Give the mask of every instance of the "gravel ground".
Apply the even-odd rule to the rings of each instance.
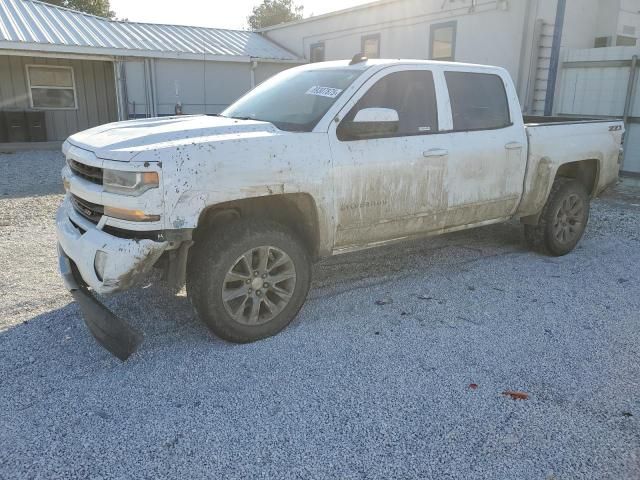
[[[110,298],[107,305],[145,332],[146,340],[139,352],[123,365],[96,346],[57,276],[53,216],[61,199],[58,173],[63,159],[56,153],[0,155],[0,412],[0,478],[344,478],[639,479],[640,470],[640,189],[618,189],[595,203],[588,233],[576,253],[562,258],[542,257],[524,249],[519,225],[509,224],[330,259],[317,266],[310,299],[293,325],[277,337],[251,345],[233,346],[213,338],[195,317],[184,294],[169,297],[161,288],[150,286]],[[526,391],[529,400],[516,401],[501,394],[506,390]]]

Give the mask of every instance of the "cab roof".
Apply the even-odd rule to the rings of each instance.
[[[389,66],[400,65],[427,65],[451,67],[468,67],[475,70],[479,69],[483,69],[495,71],[504,69],[500,67],[486,65],[456,62],[452,62],[429,60],[405,59],[369,59],[353,64],[351,60],[344,60],[320,62],[302,65],[294,68],[302,70],[314,70],[344,68],[359,70],[366,70],[377,67],[381,68]]]

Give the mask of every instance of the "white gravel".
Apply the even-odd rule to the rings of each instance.
[[[110,298],[109,306],[147,334],[142,348],[124,365],[96,346],[57,276],[53,216],[60,199],[60,154],[0,155],[0,478],[274,478],[637,479],[640,473],[640,190],[625,189],[596,202],[587,236],[576,252],[564,258],[543,257],[526,251],[518,224],[509,224],[330,259],[317,266],[311,297],[295,323],[278,337],[250,345],[234,346],[212,338],[196,319],[183,293],[172,298],[154,285]],[[530,399],[516,402],[500,394],[507,389],[526,391]]]

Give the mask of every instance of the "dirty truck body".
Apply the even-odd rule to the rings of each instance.
[[[188,116],[147,119],[108,124],[71,136],[62,148],[68,162],[62,173],[67,193],[56,217],[61,267],[68,288],[87,305],[99,306],[101,319],[96,326],[96,312],[83,308],[85,319],[97,338],[110,349],[124,338],[132,342],[119,356],[125,359],[140,339],[134,331],[118,336],[127,325],[95,302],[90,293],[109,294],[131,288],[155,266],[164,270],[167,280],[178,287],[186,282],[188,294],[199,316],[219,337],[238,342],[252,341],[277,333],[294,318],[305,299],[310,283],[310,263],[320,258],[409,239],[471,228],[519,218],[524,225],[526,242],[536,250],[560,256],[571,251],[579,241],[588,220],[589,201],[618,179],[623,122],[553,118],[523,118],[514,84],[502,68],[441,62],[367,60],[313,64],[288,70],[267,81],[218,116]]]

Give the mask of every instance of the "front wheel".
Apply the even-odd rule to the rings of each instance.
[[[590,211],[590,201],[589,196],[583,184],[576,180],[567,178],[558,178],[554,183],[547,202],[544,207],[537,225],[525,225],[524,229],[526,241],[530,248],[539,252],[556,256],[563,256],[573,251],[581,239],[588,223]]]
[[[201,320],[220,338],[237,343],[253,342],[276,334],[286,327],[295,317],[306,299],[311,279],[311,264],[306,249],[296,235],[284,226],[274,222],[256,219],[241,219],[221,228],[194,245],[190,253],[187,281],[187,293]]]

